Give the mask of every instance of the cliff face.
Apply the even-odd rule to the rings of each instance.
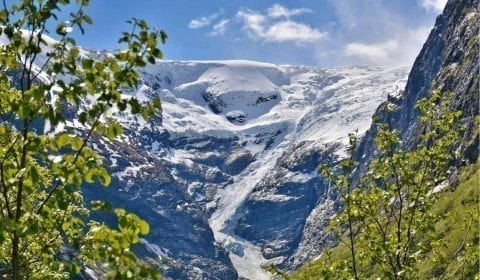
[[[437,17],[435,25],[411,69],[404,91],[397,95],[389,95],[387,102],[382,103],[377,109],[373,117],[376,121],[385,123],[388,121],[392,127],[400,132],[402,142],[407,149],[415,146],[418,141],[421,129],[415,104],[421,99],[430,95],[433,90],[439,90],[443,93],[450,92],[454,94],[452,110],[462,110],[462,118],[460,124],[464,129],[463,140],[459,148],[461,155],[455,166],[474,162],[479,156],[479,133],[478,126],[479,104],[479,31],[480,22],[479,7],[479,0],[449,0],[441,16]],[[320,201],[312,211],[304,228],[298,252],[291,259],[290,268],[295,267],[307,259],[311,259],[318,255],[331,241],[325,228],[327,221],[323,220],[325,210],[329,203],[335,203],[335,201]],[[356,177],[360,178],[366,171],[370,162],[377,152],[374,141],[377,133],[376,125],[372,125],[362,138],[354,159],[359,162]],[[397,111],[387,113],[386,106],[389,102],[397,105]]]
[[[413,147],[417,141],[419,133],[418,112],[415,108],[417,101],[431,94],[432,90],[439,90],[444,93],[450,92],[454,94],[452,109],[462,111],[461,125],[465,126],[464,140],[459,148],[462,155],[461,160],[465,162],[475,161],[479,154],[478,145],[478,131],[475,131],[475,119],[479,113],[479,51],[478,38],[480,22],[480,16],[478,12],[479,0],[449,0],[442,15],[438,16],[436,23],[414,64],[411,71],[403,94],[399,97],[389,97],[389,101],[398,106],[398,110],[389,114],[385,109],[386,103],[380,105],[373,117],[385,123],[388,119],[392,124],[393,128],[400,131],[402,140],[406,147]],[[372,126],[361,142],[357,158],[361,163],[360,172],[364,172],[370,159],[374,156],[375,148],[373,140],[376,134],[375,126]]]

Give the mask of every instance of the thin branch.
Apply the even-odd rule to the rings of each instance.
[[[3,197],[5,201],[5,206],[7,210],[8,217],[11,219],[14,217],[10,208],[10,204],[8,194],[7,186],[5,183],[5,178],[3,165],[0,165],[0,171],[2,183],[2,191]]]
[[[412,227],[414,224],[414,218],[417,211],[417,205],[420,199],[421,190],[425,181],[426,175],[431,166],[430,163],[432,162],[431,157],[429,157],[426,162],[424,166],[421,179],[418,185],[417,186],[418,191],[413,205],[412,207],[413,211],[411,213],[407,228],[407,245],[404,252],[404,263],[408,257],[408,252],[410,249],[411,245],[413,241],[412,232]]]
[[[397,234],[397,248],[398,252],[396,254],[396,260],[398,271],[402,271],[403,264],[401,260],[401,254],[402,234],[402,221],[403,207],[402,186],[399,179],[399,175],[396,167],[395,164],[391,164],[391,168],[393,169],[395,180],[396,190],[400,206],[398,207],[399,211],[397,223],[396,236]]]
[[[472,222],[470,222],[464,235],[462,242],[450,259],[448,261],[445,266],[443,270],[443,273],[446,273],[448,268],[450,264],[452,264],[455,259],[456,261],[457,256],[463,251],[467,242],[469,232],[470,232]],[[458,268],[450,275],[454,276],[457,272],[460,269]],[[441,277],[440,277],[440,279],[445,279]],[[461,265],[464,266],[464,264]]]
[[[52,59],[54,55],[50,55],[45,62],[39,69],[37,73],[33,76],[33,79],[36,79],[45,69]],[[66,43],[67,33],[64,33],[61,38],[58,44],[60,45],[58,46],[62,46],[62,50],[64,50],[66,46]],[[81,14],[85,7],[83,1],[82,1],[75,15],[77,16]],[[71,24],[70,22],[70,27],[73,27],[74,25],[75,20],[72,20]],[[38,39],[40,42],[40,37]]]
[[[78,150],[72,163],[75,164],[79,157],[82,151],[86,146],[95,128],[98,123],[100,118],[103,113],[99,113],[96,118],[90,129],[88,133],[83,140],[82,146]],[[36,212],[38,214],[39,214],[45,205],[50,199],[55,191],[62,185],[62,181],[58,180],[56,180],[56,182],[52,189],[49,192],[47,196],[44,200],[40,205]]]

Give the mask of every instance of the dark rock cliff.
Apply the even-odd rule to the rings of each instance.
[[[389,96],[387,102],[382,103],[375,112],[373,119],[381,123],[389,122],[393,128],[400,132],[402,142],[407,149],[415,146],[419,139],[420,126],[419,121],[419,113],[415,108],[415,104],[421,99],[430,95],[433,90],[439,90],[443,93],[453,93],[452,110],[462,110],[462,118],[459,125],[464,127],[463,140],[458,148],[461,155],[458,161],[452,164],[460,165],[473,162],[479,157],[479,131],[478,126],[479,116],[479,29],[480,25],[479,0],[449,0],[442,14],[437,17],[435,25],[413,65],[404,90],[399,96]],[[299,249],[289,262],[288,269],[294,268],[307,260],[319,255],[323,249],[332,245],[332,238],[325,229],[328,222],[324,217],[328,208],[333,207],[324,201],[319,201],[305,227]],[[356,175],[357,179],[365,173],[371,160],[376,155],[376,147],[374,141],[377,131],[374,123],[360,141],[355,158],[360,164]],[[389,113],[386,109],[387,103],[393,103],[397,106],[397,110]]]
[[[228,253],[216,244],[203,208],[196,203],[188,192],[185,184],[179,181],[169,173],[162,160],[151,156],[143,149],[131,143],[111,142],[105,142],[97,138],[95,143],[107,160],[110,171],[114,174],[112,183],[109,188],[98,186],[86,186],[83,190],[86,200],[104,199],[108,198],[114,207],[121,207],[138,214],[150,223],[150,232],[140,244],[134,247],[136,254],[159,270],[165,279],[237,279],[237,275],[228,257]],[[113,217],[94,213],[94,218],[115,224]],[[119,153],[120,157],[112,157],[112,151]],[[155,134],[156,139],[161,139],[162,135]],[[137,143],[141,142],[140,138],[136,139]],[[164,144],[169,141],[163,138]],[[166,246],[158,247],[159,243]],[[127,131],[131,136],[133,131]]]
[[[459,163],[475,161],[479,155],[478,140],[478,133],[475,129],[479,111],[479,44],[478,39],[480,20],[478,0],[449,0],[442,14],[437,17],[435,25],[414,64],[410,73],[404,92],[399,98],[392,97],[388,100],[399,107],[395,112],[388,112],[384,109],[387,103],[380,105],[373,118],[383,122],[390,121],[393,128],[400,131],[403,143],[408,148],[413,147],[418,140],[419,130],[418,112],[415,108],[415,104],[421,99],[430,95],[433,90],[439,90],[443,93],[452,92],[454,96],[452,109],[462,111],[461,125],[465,127],[464,140],[459,148],[462,156]],[[364,172],[370,159],[375,155],[374,139],[377,131],[374,124],[360,143],[357,159],[361,164],[360,172]]]

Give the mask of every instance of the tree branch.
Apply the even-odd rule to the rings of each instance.
[[[74,159],[72,163],[75,164],[79,157],[82,151],[86,146],[95,128],[98,123],[100,118],[103,113],[102,112],[97,115],[97,116],[89,131],[85,137],[83,141],[82,145],[77,152]],[[50,199],[55,191],[62,185],[62,181],[58,180],[56,180],[56,182],[52,189],[49,192],[47,196],[40,205],[36,212],[38,214],[39,214],[45,205]]]

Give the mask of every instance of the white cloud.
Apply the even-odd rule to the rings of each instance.
[[[244,9],[246,10],[241,10],[237,12],[236,18],[242,21],[244,25],[243,26],[244,29],[248,32],[251,37],[255,38],[259,38],[263,37],[265,32],[265,28],[264,26],[266,21],[266,17],[260,13],[252,10]]]
[[[221,36],[229,48],[228,52],[238,57],[261,60],[269,60],[279,63],[304,63],[324,66],[353,65],[399,65],[410,66],[422,47],[435,20],[436,12],[441,10],[447,0],[413,0],[413,5],[391,5],[390,1],[380,0],[325,0],[333,14],[326,19],[317,19],[318,24],[308,21],[312,18],[309,13],[315,13],[306,6],[292,6],[289,1],[275,1],[264,9],[239,8],[236,10],[220,11],[191,22],[191,28],[196,28],[210,38]],[[291,1],[291,3],[307,3],[308,1]],[[255,45],[248,41],[256,41]],[[297,46],[309,46],[302,48]]]
[[[292,42],[298,44],[311,43],[319,40],[327,36],[327,33],[303,23],[291,20],[289,16],[298,15],[306,12],[310,12],[312,11],[304,8],[290,10],[278,4],[275,4],[264,13],[247,9],[243,9],[237,12],[236,19],[242,23],[242,27],[252,39],[259,40],[266,42]]]
[[[229,19],[224,19],[222,20],[213,26],[212,30],[209,34],[210,36],[214,36],[223,35],[225,32],[230,21]]]
[[[265,41],[280,42],[285,42],[289,41],[301,43],[305,43],[314,42],[324,38],[327,34],[315,28],[313,28],[307,25],[288,20],[289,21],[285,21],[279,22],[268,27],[268,28],[264,34]]]
[[[283,17],[289,18],[292,16],[294,16],[306,13],[312,13],[314,12],[310,9],[306,8],[289,9],[279,4],[274,4],[274,5],[267,9],[267,13],[268,17],[274,18],[278,18]]]
[[[395,5],[390,5],[390,1],[378,0],[327,0],[334,10],[335,25],[325,28],[329,33],[328,40],[313,46],[316,63],[325,66],[348,65],[382,65],[411,66],[426,40],[435,20],[435,13],[425,13],[420,5],[421,0],[415,0],[416,7],[407,7],[415,9],[406,14],[403,5],[399,8]]]
[[[435,11],[433,12],[441,13],[443,10],[447,2],[447,0],[420,0],[420,5],[425,9],[428,11]]]
[[[208,17],[201,17],[203,18],[195,19],[191,20],[189,23],[188,27],[192,29],[197,29],[205,26],[210,25],[213,19],[214,18]]]
[[[359,58],[372,62],[378,61],[379,63],[389,62],[393,54],[398,48],[398,43],[393,40],[383,42],[368,44],[355,42],[347,45],[344,50],[344,55]]]
[[[229,27],[235,26],[244,32],[252,39],[264,42],[275,42],[279,43],[292,42],[298,45],[315,42],[327,36],[327,32],[323,32],[319,29],[292,19],[293,16],[298,16],[307,13],[313,13],[312,9],[304,8],[297,8],[291,9],[279,4],[275,4],[264,11],[259,11],[243,8],[240,9],[233,18],[225,18],[217,20],[224,11],[222,10],[211,15],[191,20],[188,28],[195,29],[211,26],[211,31],[206,35],[211,36],[217,36],[224,35]]]
[[[394,38],[379,42],[369,43],[353,42],[346,45],[343,51],[343,55],[352,59],[357,63],[361,63],[383,65],[411,65],[418,54],[419,48],[424,42],[431,28],[422,27],[415,30],[407,30],[403,33],[399,34]]]
[[[223,9],[222,9],[218,12],[214,13],[210,15],[195,19],[191,20],[188,25],[189,28],[192,29],[197,29],[211,25],[213,21],[217,18],[222,14],[223,14]]]

